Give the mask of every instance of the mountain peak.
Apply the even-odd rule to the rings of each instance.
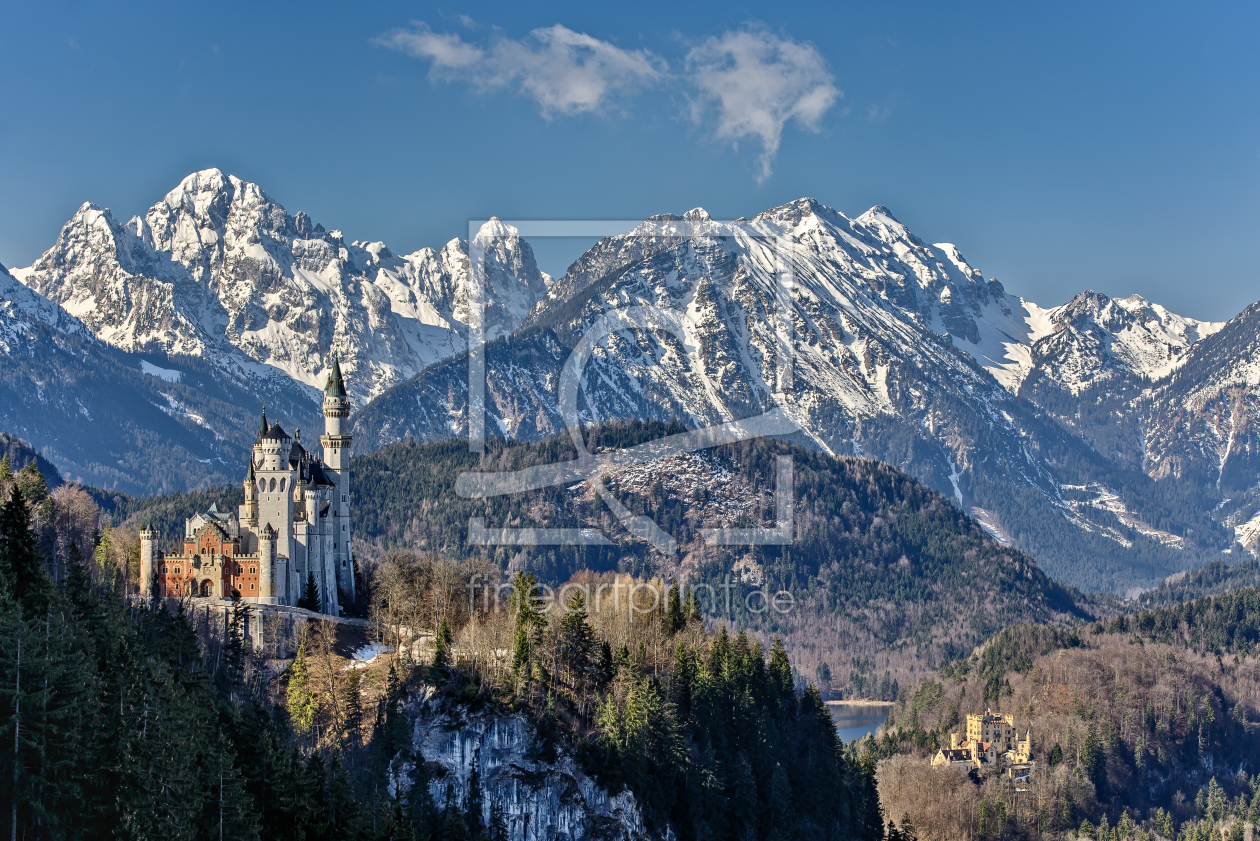
[[[516,228],[505,223],[498,216],[491,216],[478,230],[475,238],[479,240],[491,240],[515,237],[520,233]]]
[[[905,227],[891,212],[885,205],[875,205],[859,216],[856,221],[866,223],[880,221],[894,224],[898,226]]]

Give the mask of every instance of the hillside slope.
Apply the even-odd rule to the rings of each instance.
[[[617,501],[632,513],[648,516],[678,542],[678,553],[667,555],[628,533],[587,482],[483,500],[460,498],[455,485],[461,471],[502,470],[571,459],[576,455],[568,438],[550,438],[535,444],[508,445],[493,440],[482,457],[469,453],[463,442],[400,443],[354,458],[354,524],[359,556],[399,547],[460,557],[489,556],[505,569],[532,569],[554,586],[579,569],[614,570],[708,585],[700,600],[708,615],[784,636],[798,670],[812,680],[821,676],[836,692],[858,697],[895,696],[895,688],[970,650],[996,630],[1019,621],[1059,619],[1078,611],[1071,597],[1023,553],[997,543],[947,499],[896,469],[874,461],[828,455],[780,441],[763,439],[650,462],[607,474],[606,485]],[[774,526],[775,456],[790,454],[794,462],[794,542],[788,546],[725,547],[708,544],[701,528]],[[470,546],[469,518],[483,517],[487,528],[558,527],[598,530],[609,544],[577,546]],[[631,446],[681,428],[656,422],[591,429],[587,444],[592,453]],[[789,590],[795,605],[782,612],[767,609],[760,594]]]
[[[1004,630],[987,643],[982,653],[953,664],[901,694],[878,751],[889,757],[880,766],[881,801],[894,819],[908,812],[915,825],[942,839],[974,838],[985,820],[1004,838],[1024,832],[1073,833],[1085,824],[1135,822],[1163,837],[1242,837],[1245,821],[1260,826],[1260,743],[1254,738],[1260,713],[1260,590],[1247,589],[1120,617],[1068,632],[1046,626],[1026,625]],[[928,767],[928,759],[966,715],[988,708],[1015,715],[1018,731],[1030,730],[1037,767],[1018,796],[998,777],[978,786],[964,776]]]

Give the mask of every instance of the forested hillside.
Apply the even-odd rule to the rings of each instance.
[[[879,840],[883,832],[871,761],[843,748],[817,690],[797,691],[785,651],[776,645],[768,655],[745,635],[707,634],[693,602],[684,607],[675,588],[665,610],[635,610],[626,601],[588,616],[581,594],[570,598],[563,612],[539,601],[531,579],[520,575],[510,603],[473,615],[466,588],[479,566],[390,554],[371,583],[373,611],[396,647],[411,641],[398,636],[400,610],[440,630],[427,664],[394,654],[359,669],[337,653],[332,623],[311,622],[291,663],[248,646],[244,633],[247,606],[237,602],[225,635],[193,623],[183,604],[145,606],[127,598],[129,573],[82,533],[61,532],[59,522],[37,523],[15,479],[3,480],[8,499],[0,507],[0,735],[13,749],[0,752],[0,812],[17,838],[338,839],[373,841],[506,841],[509,803],[473,797],[440,802],[411,736],[417,697],[434,697],[447,709],[526,713],[537,729],[531,763],[548,763],[562,744],[613,791],[628,788],[636,795],[655,837],[770,839],[802,837]],[[497,656],[497,631],[514,638],[510,663]]]
[[[361,559],[394,548],[491,559],[500,569],[529,569],[552,585],[583,569],[663,576],[702,586],[701,607],[709,616],[738,622],[765,634],[780,633],[797,671],[847,697],[895,697],[897,688],[964,654],[1002,627],[1024,621],[1045,621],[1078,613],[1074,600],[1019,551],[996,543],[948,500],[896,469],[874,461],[840,458],[766,439],[689,454],[618,471],[605,478],[608,489],[633,514],[648,516],[678,541],[678,553],[667,556],[626,532],[588,483],[479,500],[459,497],[454,482],[463,471],[510,470],[575,458],[572,441],[562,436],[534,444],[489,443],[484,455],[471,454],[463,442],[391,445],[353,460],[354,518]],[[786,454],[794,458],[796,539],[790,546],[720,547],[707,544],[700,531],[703,527],[773,526],[774,457]],[[488,527],[557,527],[598,529],[612,545],[516,547],[470,546],[467,532],[470,517],[484,517]],[[632,422],[588,429],[587,450],[619,449],[682,430],[669,424]],[[759,593],[791,592],[791,609],[773,611]]]
[[[906,813],[934,838],[1012,839],[1042,832],[1078,833],[1103,841],[1142,836],[1173,839],[1242,838],[1247,822],[1260,827],[1260,724],[1260,590],[1243,589],[1228,594],[1139,612],[1067,631],[1042,625],[1022,625],[998,633],[979,655],[961,660],[901,693],[879,747],[881,797],[891,818]],[[984,776],[980,783],[949,771],[928,767],[929,758],[967,714],[991,708],[1015,715],[1017,729],[1031,731],[1036,769],[1022,791],[1003,778]]]
[[[1188,571],[1161,582],[1159,586],[1140,595],[1137,601],[1142,607],[1167,606],[1246,587],[1260,587],[1260,562],[1246,556],[1233,565],[1218,560],[1197,569]]]

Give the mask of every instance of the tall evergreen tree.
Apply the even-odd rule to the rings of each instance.
[[[319,588],[315,579],[313,570],[309,570],[304,591],[297,604],[298,607],[315,612],[320,612],[322,609],[322,603]]]
[[[317,694],[310,688],[310,680],[306,660],[306,646],[304,642],[300,644],[294,660],[286,672],[286,684],[287,710],[295,732],[301,735],[310,731],[319,705]]]

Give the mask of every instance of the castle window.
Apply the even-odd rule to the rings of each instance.
[[[179,573],[180,575],[180,568],[175,566],[174,570],[174,574],[178,575]]]
[[[276,481],[274,478],[270,480],[269,487],[270,492],[276,490]]]
[[[251,590],[255,590],[255,585],[251,583],[250,588]]]
[[[283,492],[285,489],[286,481],[283,477],[280,481],[279,486],[279,490]]]
[[[250,573],[253,574],[255,574],[256,570],[255,566],[250,568]]]

